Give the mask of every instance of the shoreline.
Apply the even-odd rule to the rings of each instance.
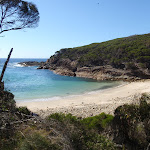
[[[116,87],[110,88],[104,90],[94,91],[80,95],[69,96],[55,100],[42,101],[22,102],[18,102],[16,103],[18,107],[23,106],[27,106],[31,111],[39,114],[40,116],[45,117],[50,114],[58,112],[58,113],[62,112],[63,113],[70,113],[79,117],[87,117],[96,115],[101,113],[102,112],[108,113],[109,114],[113,114],[115,109],[119,106],[125,104],[137,103],[140,101],[138,101],[142,93],[150,93],[150,80],[148,79],[146,80],[142,80],[128,83],[124,83]]]
[[[127,84],[131,82],[119,81],[118,80],[118,85],[114,85],[114,86],[102,89],[96,89],[91,91],[87,91],[77,94],[72,94],[61,96],[48,97],[42,98],[37,98],[23,99],[19,99],[17,100],[16,98],[16,102],[19,103],[23,103],[34,102],[38,102],[53,101],[58,100],[67,99],[75,97],[82,96],[86,95],[99,93],[113,88],[118,88]]]

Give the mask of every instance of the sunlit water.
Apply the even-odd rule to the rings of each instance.
[[[77,95],[93,91],[100,90],[117,86],[121,83],[118,82],[110,81],[104,81],[98,82],[94,80],[90,79],[81,78],[73,77],[62,76],[54,74],[52,71],[48,70],[39,70],[35,69],[37,68],[36,66],[32,67],[24,67],[18,64],[18,62],[31,61],[46,61],[46,59],[10,59],[10,61],[7,68],[4,76],[5,88],[6,90],[10,90],[15,96],[15,100],[20,101],[43,100],[52,99],[56,99],[60,97],[63,97],[73,95]],[[0,59],[0,73],[1,71],[4,63],[6,59]]]

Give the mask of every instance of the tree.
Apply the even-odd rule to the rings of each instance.
[[[12,52],[13,50],[13,48],[12,48],[5,63],[3,67],[3,68],[0,78],[0,91],[3,91],[4,89],[4,82],[2,82],[3,77],[8,63]]]
[[[1,35],[4,31],[5,32],[13,30],[18,30],[26,28],[32,28],[37,26],[39,21],[39,13],[37,8],[35,4],[21,0],[0,0],[0,33]],[[0,78],[0,91],[4,90],[4,82],[2,82],[3,77],[10,57],[13,50],[13,48],[12,48],[9,54],[2,71]]]
[[[32,28],[37,27],[39,20],[39,13],[37,8],[35,4],[21,0],[0,0],[0,34],[2,34],[4,32],[14,30],[18,30],[26,28]]]

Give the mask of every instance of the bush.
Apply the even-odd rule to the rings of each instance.
[[[17,149],[20,150],[61,150],[61,147],[55,144],[52,144],[50,140],[46,139],[46,137],[44,137],[44,136],[40,134],[35,132],[36,133],[33,133],[29,135],[25,138],[24,138],[21,140],[19,145]]]
[[[139,65],[142,69],[146,69],[147,68],[145,63],[139,63]]]
[[[0,111],[15,111],[16,103],[14,99],[14,95],[11,93],[7,91],[0,91]]]
[[[71,115],[73,114],[66,114],[66,115],[62,113],[55,113],[48,116],[49,121],[51,118],[52,118],[61,122],[68,121],[71,123],[77,122],[78,121],[77,117],[73,116]]]
[[[63,132],[65,132],[65,135],[68,136],[74,148],[74,149],[79,150],[87,150],[87,149],[91,150],[108,149],[113,150],[114,148],[114,147],[113,143],[99,133],[100,130],[101,132],[105,128],[112,122],[113,118],[113,116],[109,115],[107,115],[104,113],[101,114],[93,117],[83,118],[85,119],[77,118],[68,113],[67,115],[60,113],[61,114],[57,113],[50,115],[47,120],[51,120],[52,118],[61,123],[56,125],[59,126],[59,130],[62,131],[61,127],[62,129],[63,127]]]
[[[104,113],[99,114],[101,115],[97,115],[92,117],[84,118],[85,119],[81,120],[81,123],[89,129],[97,129],[101,131],[102,130],[106,127],[108,126],[106,125],[108,125],[112,122],[113,118],[113,116],[111,115],[107,115]]]
[[[115,142],[122,143],[123,143],[129,146],[130,148],[128,149],[134,149],[132,148],[139,149],[146,149],[149,143],[150,139],[150,130],[149,126],[150,120],[150,104],[147,103],[150,99],[149,95],[145,94],[143,94],[140,100],[140,105],[125,105],[118,107],[115,111],[115,116],[113,122],[113,129],[115,133]]]
[[[71,140],[72,138],[72,143],[75,149],[78,150],[114,150],[115,148],[113,142],[112,142],[105,137],[97,133],[90,131],[81,130],[79,131],[73,133],[75,134],[72,134]]]
[[[17,111],[24,114],[28,115],[32,114],[31,113],[28,109],[27,107],[18,107],[20,108],[16,108],[16,112]]]
[[[146,101],[150,99],[149,95],[145,94],[143,94],[140,100],[139,113],[140,111],[141,120],[143,121],[145,119],[150,118],[150,104],[146,103],[148,102]]]

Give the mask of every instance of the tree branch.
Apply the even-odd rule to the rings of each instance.
[[[4,31],[5,32],[13,30],[19,30],[24,28],[19,27],[17,28],[14,28],[3,30],[0,32],[1,35]]]
[[[39,14],[38,10],[35,5],[29,2],[27,2],[23,0],[19,0],[7,1],[3,0],[1,1],[0,2],[0,11],[1,15],[0,26],[0,34],[3,34],[1,33],[13,30],[20,30],[20,29],[36,27],[38,24],[39,18]]]

